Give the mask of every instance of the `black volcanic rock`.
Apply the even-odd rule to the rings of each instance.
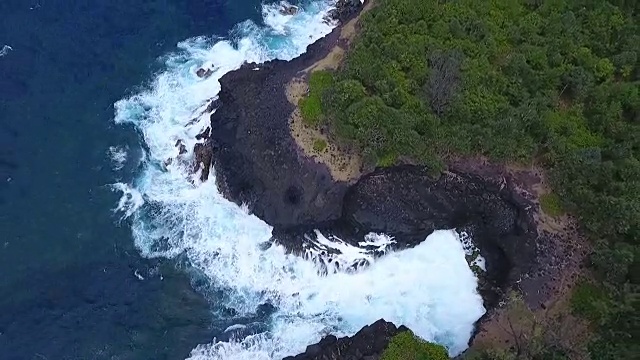
[[[346,184],[339,184],[333,181],[327,167],[317,163],[300,152],[290,134],[288,119],[294,108],[285,95],[285,85],[300,70],[309,66],[319,57],[326,53],[337,40],[339,29],[320,41],[310,46],[306,53],[290,62],[274,61],[259,65],[247,64],[240,69],[224,75],[220,80],[221,86],[219,101],[221,105],[211,117],[211,132],[210,145],[216,149],[213,163],[218,174],[218,184],[228,198],[239,204],[248,203],[255,214],[273,226],[292,226],[304,223],[337,219],[341,213],[341,200],[347,188]]]
[[[488,182],[479,176],[461,173],[445,172],[438,179],[434,179],[421,167],[407,165],[377,170],[363,177],[349,189],[344,199],[343,220],[368,232],[381,232],[394,236],[407,246],[414,246],[435,230],[455,228],[472,232],[475,240],[481,248],[485,245],[495,246],[501,249],[513,264],[528,264],[535,255],[535,228],[528,226],[532,221],[522,209],[526,205],[513,197],[509,188]]]
[[[275,240],[294,253],[302,253],[315,238],[315,228],[326,234],[331,234],[355,246],[370,232],[384,233],[396,239],[396,248],[412,247],[420,243],[435,230],[454,228],[469,235],[486,261],[486,273],[482,274],[479,290],[488,309],[498,303],[504,285],[514,283],[529,270],[536,256],[536,244],[537,234],[530,214],[525,210],[529,204],[513,196],[514,192],[508,187],[488,182],[481,177],[470,174],[447,172],[435,180],[423,167],[406,165],[377,170],[364,176],[348,189],[342,202],[342,216],[335,221],[301,224],[295,227],[274,227],[273,234]]]
[[[364,327],[354,335],[350,337],[337,338],[332,335],[327,336],[317,343],[307,347],[305,352],[297,355],[284,358],[283,360],[363,360],[378,360],[387,347],[391,338],[400,333],[406,331],[410,330],[404,326],[397,327],[392,323],[380,319],[374,323]]]
[[[291,61],[273,61],[261,65],[248,64],[222,77],[218,109],[211,117],[211,134],[208,144],[216,150],[211,152],[219,188],[225,197],[239,204],[246,204],[253,213],[272,226],[274,240],[294,253],[301,253],[313,238],[315,229],[356,245],[369,232],[383,232],[395,238],[398,247],[416,246],[435,230],[456,228],[469,234],[487,261],[487,273],[480,278],[480,292],[488,309],[496,305],[503,287],[515,284],[529,269],[536,257],[536,232],[528,203],[519,197],[509,183],[497,183],[463,172],[446,172],[438,179],[433,179],[424,168],[410,165],[375,170],[351,185],[333,180],[327,167],[314,161],[300,150],[291,135],[288,121],[293,109],[285,94],[286,84],[316,61],[324,57],[338,41],[340,28],[310,46],[305,54]],[[328,337],[322,349],[341,340]],[[308,353],[326,354],[311,348]]]
[[[261,64],[246,64],[236,71],[228,73],[220,79],[221,89],[217,101],[218,109],[211,117],[211,137],[207,144],[211,149],[207,151],[199,149],[200,153],[215,153],[213,164],[217,172],[218,186],[229,199],[239,204],[248,203],[253,212],[272,226],[289,227],[307,223],[335,220],[341,216],[342,200],[347,189],[347,184],[333,181],[328,168],[303,154],[290,135],[288,119],[294,108],[287,98],[285,92],[286,84],[297,74],[328,54],[338,42],[341,30],[339,26],[322,39],[309,46],[305,53],[289,62],[277,60]],[[332,16],[343,22],[355,17],[363,5],[360,0],[339,0]]]
[[[361,0],[337,0],[336,7],[331,13],[332,18],[336,19],[343,23],[349,20],[359,12],[362,7],[363,3]]]
[[[486,260],[486,273],[481,282],[480,291],[487,307],[492,307],[497,303],[501,286],[515,282],[528,271],[536,255],[536,242],[537,234],[530,214],[525,210],[528,204],[513,196],[514,192],[510,188],[489,182],[478,176],[462,173],[446,172],[434,180],[424,168],[407,165],[377,170],[363,177],[347,191],[343,204],[342,224],[333,227],[340,229],[351,229],[351,234],[341,236],[353,238],[357,241],[370,232],[385,233],[394,237],[400,247],[416,246],[435,230],[452,228],[467,232]]]
[[[353,186],[333,180],[327,167],[302,153],[291,136],[288,120],[293,108],[285,94],[286,84],[295,76],[328,53],[337,40],[339,29],[310,46],[305,54],[291,61],[273,61],[261,65],[248,64],[221,77],[220,107],[211,117],[210,145],[219,188],[227,198],[239,204],[247,204],[251,211],[273,227],[274,238],[293,253],[302,251],[305,235],[313,239],[313,229],[319,229],[325,234],[332,234],[348,242],[357,243],[369,232],[383,232],[396,238],[399,247],[415,246],[435,230],[455,228],[469,233],[487,261],[487,290],[483,294],[487,306],[496,302],[496,289],[507,282],[512,283],[527,271],[535,256],[536,233],[526,209],[528,204],[514,197],[515,192],[503,184],[495,184],[476,176],[463,173],[446,172],[438,179],[433,179],[422,167],[408,166],[380,169],[362,177]]]

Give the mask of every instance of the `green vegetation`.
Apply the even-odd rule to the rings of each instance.
[[[539,200],[542,211],[551,216],[558,216],[563,214],[562,204],[561,203],[561,199],[556,194],[552,193],[547,193],[549,194],[544,194],[540,196]]]
[[[327,147],[327,143],[325,140],[321,139],[315,139],[313,143],[313,150],[319,153],[323,152],[326,148]]]
[[[299,105],[303,119],[308,125],[316,125],[323,119],[323,115],[321,97],[325,90],[333,84],[333,76],[330,72],[324,71],[315,71],[310,74],[309,79],[309,91],[308,96],[299,101]]]
[[[513,292],[508,296],[501,315],[504,333],[508,345],[501,348],[474,349],[464,356],[464,360],[520,360],[525,359],[548,360],[565,360],[582,358],[579,353],[566,351],[565,347],[566,343],[585,342],[580,331],[574,331],[579,327],[577,323],[568,321],[565,313],[548,314],[544,315],[534,313],[517,293]]]
[[[640,353],[640,159],[640,1],[610,0],[495,0],[491,1],[459,0],[384,0],[362,17],[363,28],[339,73],[312,76],[310,96],[305,102],[303,112],[307,121],[326,123],[335,138],[358,145],[369,163],[384,166],[392,165],[402,156],[435,168],[451,155],[485,155],[494,160],[530,163],[534,160],[549,170],[554,196],[543,198],[544,205],[551,212],[562,209],[577,216],[584,231],[593,241],[595,249],[590,262],[603,297],[593,292],[581,293],[580,308],[588,312],[597,311],[596,333],[591,349],[592,359],[628,359]]]
[[[422,340],[409,331],[405,331],[398,334],[392,338],[387,348],[383,353],[380,360],[448,360],[449,358],[446,349],[442,346]]]
[[[590,320],[595,323],[597,323],[602,319],[606,317],[607,307],[600,306],[600,304],[606,304],[608,299],[602,288],[587,282],[581,282],[575,287],[573,295],[571,299],[571,307],[573,312]]]

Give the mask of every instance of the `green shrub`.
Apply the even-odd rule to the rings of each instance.
[[[574,289],[571,299],[571,308],[574,313],[590,320],[596,323],[602,318],[606,316],[608,301],[607,297],[603,290],[594,284],[586,282],[581,282]]]
[[[394,153],[390,152],[386,154],[385,154],[379,158],[378,157],[377,166],[382,167],[389,167],[395,164],[397,157],[398,156]]]
[[[558,216],[563,214],[563,210],[560,197],[554,193],[547,193],[549,194],[544,194],[540,196],[540,205],[543,212],[551,216]]]
[[[615,0],[589,1],[524,1],[502,0],[489,1],[385,0],[361,17],[361,28],[342,65],[333,75],[336,83],[322,95],[315,89],[333,81],[329,75],[315,75],[311,82],[311,97],[305,104],[305,116],[312,121],[330,120],[331,132],[341,141],[352,141],[363,153],[365,161],[382,166],[391,165],[396,158],[407,158],[418,163],[436,164],[460,156],[485,156],[497,162],[534,162],[545,167],[554,191],[540,199],[542,209],[551,216],[568,211],[580,221],[580,228],[591,240],[605,244],[595,247],[591,262],[598,288],[605,289],[606,302],[583,286],[577,290],[574,310],[597,318],[596,335],[607,340],[608,346],[597,345],[599,358],[618,359],[620,353],[635,353],[640,314],[640,227],[640,48],[640,2]]]
[[[327,143],[325,140],[321,139],[315,139],[313,143],[313,150],[320,153],[321,152],[322,152],[326,149],[327,145]]]
[[[317,125],[320,121],[323,115],[322,110],[322,105],[320,100],[318,97],[310,96],[300,100],[299,105],[303,119],[308,125]]]
[[[406,331],[394,336],[391,340],[387,348],[383,353],[380,360],[445,360],[449,359],[447,351],[443,346],[428,342],[421,339],[416,336],[410,331]]]

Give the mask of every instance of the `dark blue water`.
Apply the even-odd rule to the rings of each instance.
[[[224,35],[235,23],[250,18],[259,22],[259,0],[119,0],[99,1],[71,0],[1,0],[0,5],[0,49],[6,44],[12,47],[0,60],[0,359],[183,359],[197,342],[210,342],[212,334],[208,304],[200,294],[193,291],[187,275],[173,264],[141,259],[134,248],[128,225],[119,223],[112,211],[119,196],[106,186],[114,181],[114,174],[106,152],[111,145],[131,144],[133,158],[139,142],[133,129],[113,125],[113,103],[144,83],[162,65],[155,59],[174,49],[177,42],[196,35]],[[134,273],[142,274],[146,280],[140,281]],[[135,168],[124,171],[132,177]]]

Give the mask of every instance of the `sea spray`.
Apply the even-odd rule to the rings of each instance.
[[[278,5],[263,5],[262,12],[266,26],[262,27],[248,21],[240,24],[232,31],[234,41],[199,37],[179,43],[177,52],[164,57],[166,68],[154,78],[146,90],[117,102],[115,122],[132,124],[139,130],[147,152],[142,171],[132,184],[115,183],[114,188],[124,193],[118,207],[130,221],[135,242],[142,255],[148,257],[175,257],[182,254],[217,289],[225,295],[222,299],[238,318],[253,315],[262,304],[270,304],[275,310],[269,317],[267,326],[258,333],[238,337],[234,340],[200,345],[192,351],[191,359],[277,359],[303,351],[307,345],[330,333],[339,336],[352,335],[362,327],[380,318],[409,326],[421,337],[446,345],[452,355],[465,349],[475,321],[485,312],[476,289],[477,280],[465,262],[463,247],[456,233],[450,230],[437,231],[413,249],[388,253],[386,246],[393,240],[381,234],[369,234],[361,246],[373,246],[386,255],[377,258],[360,249],[322,237],[319,245],[337,249],[342,262],[366,259],[367,265],[355,271],[323,271],[317,265],[318,255],[294,256],[278,245],[262,246],[271,238],[271,227],[221,196],[215,184],[215,169],[209,180],[201,183],[197,174],[191,174],[184,161],[166,161],[170,159],[190,159],[197,134],[208,126],[207,106],[220,90],[219,78],[247,62],[263,62],[272,58],[290,59],[304,52],[308,45],[330,32],[335,24],[325,21],[333,4],[327,0],[306,4],[294,17],[280,14]],[[195,71],[204,66],[212,70],[211,76],[199,78]],[[184,144],[188,152],[181,155],[177,143]],[[244,329],[240,324],[235,326],[231,317],[231,330]]]

